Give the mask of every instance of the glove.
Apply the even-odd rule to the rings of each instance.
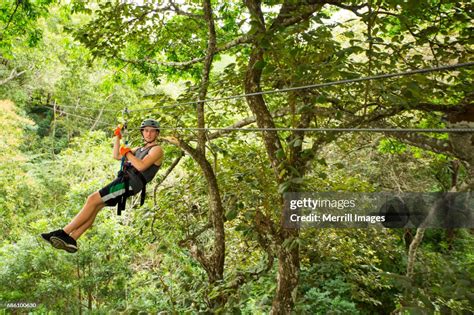
[[[120,148],[119,152],[121,156],[125,157],[127,153],[129,153],[130,152],[131,154],[131,150],[130,148],[124,145],[123,144]]]
[[[114,131],[114,135],[118,137],[120,139],[122,138],[122,134],[121,131],[123,127],[122,123],[121,125],[120,123]]]

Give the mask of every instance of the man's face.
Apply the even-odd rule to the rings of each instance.
[[[146,142],[153,142],[156,138],[158,133],[156,128],[150,127],[146,127],[142,130],[143,138],[144,138]]]

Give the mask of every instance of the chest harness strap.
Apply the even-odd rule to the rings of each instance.
[[[120,181],[124,183],[125,187],[125,194],[121,195],[119,201],[117,205],[117,215],[121,216],[121,212],[125,210],[127,198],[133,195],[133,191],[129,190],[129,172],[134,172],[140,180],[142,184],[141,194],[140,199],[140,206],[143,206],[146,196],[146,187],[147,181],[143,174],[134,167],[128,161],[127,163],[123,163],[122,168],[118,173],[118,177]],[[146,154],[148,154],[149,150],[156,145],[148,147],[148,150]]]

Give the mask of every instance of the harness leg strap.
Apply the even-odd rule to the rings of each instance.
[[[141,181],[143,185],[143,187],[141,191],[140,204],[141,207],[144,203],[146,196],[146,186],[147,182],[146,179],[142,173],[137,170],[135,173],[137,174]]]
[[[129,195],[129,180],[127,175],[123,172],[121,172],[120,176],[122,176],[125,189],[125,190],[124,194],[120,196],[117,206],[117,215],[119,215],[120,216],[122,211],[125,210],[126,206],[126,200]]]

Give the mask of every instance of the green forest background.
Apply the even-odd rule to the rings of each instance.
[[[0,2],[0,299],[2,313],[65,314],[153,313],[314,314],[470,314],[474,313],[474,262],[472,229],[285,229],[282,225],[283,193],[292,191],[409,192],[471,191],[474,187],[474,133],[354,133],[279,131],[239,132],[162,129],[160,142],[166,154],[163,168],[150,186],[144,207],[134,198],[120,218],[112,207],[100,211],[93,228],[79,240],[79,251],[74,255],[52,249],[38,234],[64,226],[81,208],[87,196],[113,179],[120,165],[112,157],[112,129],[123,120],[122,110],[128,108],[131,146],[141,145],[138,125],[143,118],[154,117],[165,127],[416,128],[474,128],[472,66],[401,77],[176,106],[180,103],[383,74],[471,62],[473,58],[473,5],[471,1],[431,0],[307,1],[99,1],[5,0]],[[37,303],[32,309],[13,309],[7,303]]]

